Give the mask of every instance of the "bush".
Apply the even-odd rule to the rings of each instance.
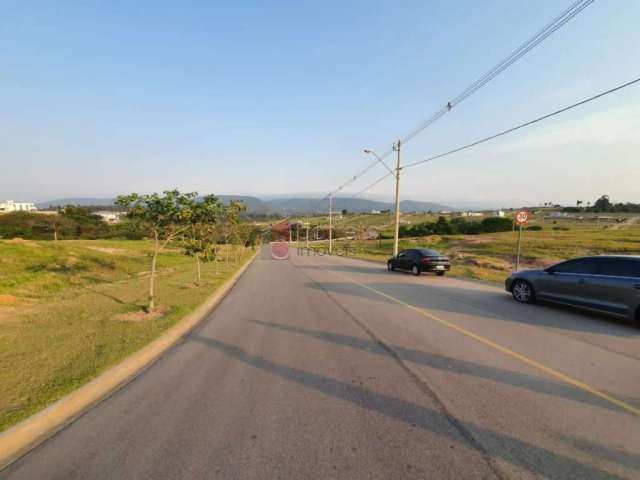
[[[566,231],[571,230],[567,227],[557,226],[554,226],[553,229],[555,231]]]
[[[543,229],[543,227],[539,225],[533,225],[525,228],[527,229],[525,230],[530,231],[542,231]]]
[[[441,216],[437,222],[424,223],[413,226],[408,226],[404,225],[400,227],[400,237],[416,236],[439,235],[462,234],[473,235],[483,233],[492,233],[512,230],[512,220],[507,218],[497,217],[486,218],[479,222],[475,221],[469,221],[461,217],[455,218],[450,221]]]

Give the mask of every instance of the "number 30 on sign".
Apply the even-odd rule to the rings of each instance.
[[[519,210],[521,211],[517,211],[515,216],[516,222],[519,225],[525,224],[527,223],[529,218],[529,214],[527,210]]]

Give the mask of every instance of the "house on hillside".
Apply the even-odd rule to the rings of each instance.
[[[36,206],[32,203],[26,202],[16,202],[12,200],[8,200],[5,202],[0,202],[0,213],[6,213],[19,211],[23,211],[32,212],[37,210]]]

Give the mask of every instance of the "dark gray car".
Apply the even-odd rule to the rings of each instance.
[[[532,270],[513,273],[505,282],[505,287],[518,302],[531,303],[537,299],[555,302],[610,314],[635,320],[640,324],[640,256],[596,256],[577,258],[563,262],[543,270]]]

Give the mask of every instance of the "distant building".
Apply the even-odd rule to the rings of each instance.
[[[91,213],[98,216],[105,222],[111,224],[115,224],[121,221],[122,212],[102,211],[96,211]]]
[[[373,214],[381,214],[381,211],[380,210],[372,209],[370,213]]]
[[[4,213],[20,211],[35,211],[37,210],[36,206],[32,203],[24,202],[15,202],[12,200],[8,200],[5,202],[0,202],[0,212]]]
[[[501,210],[493,212],[493,215],[497,217],[505,217],[505,212]]]

